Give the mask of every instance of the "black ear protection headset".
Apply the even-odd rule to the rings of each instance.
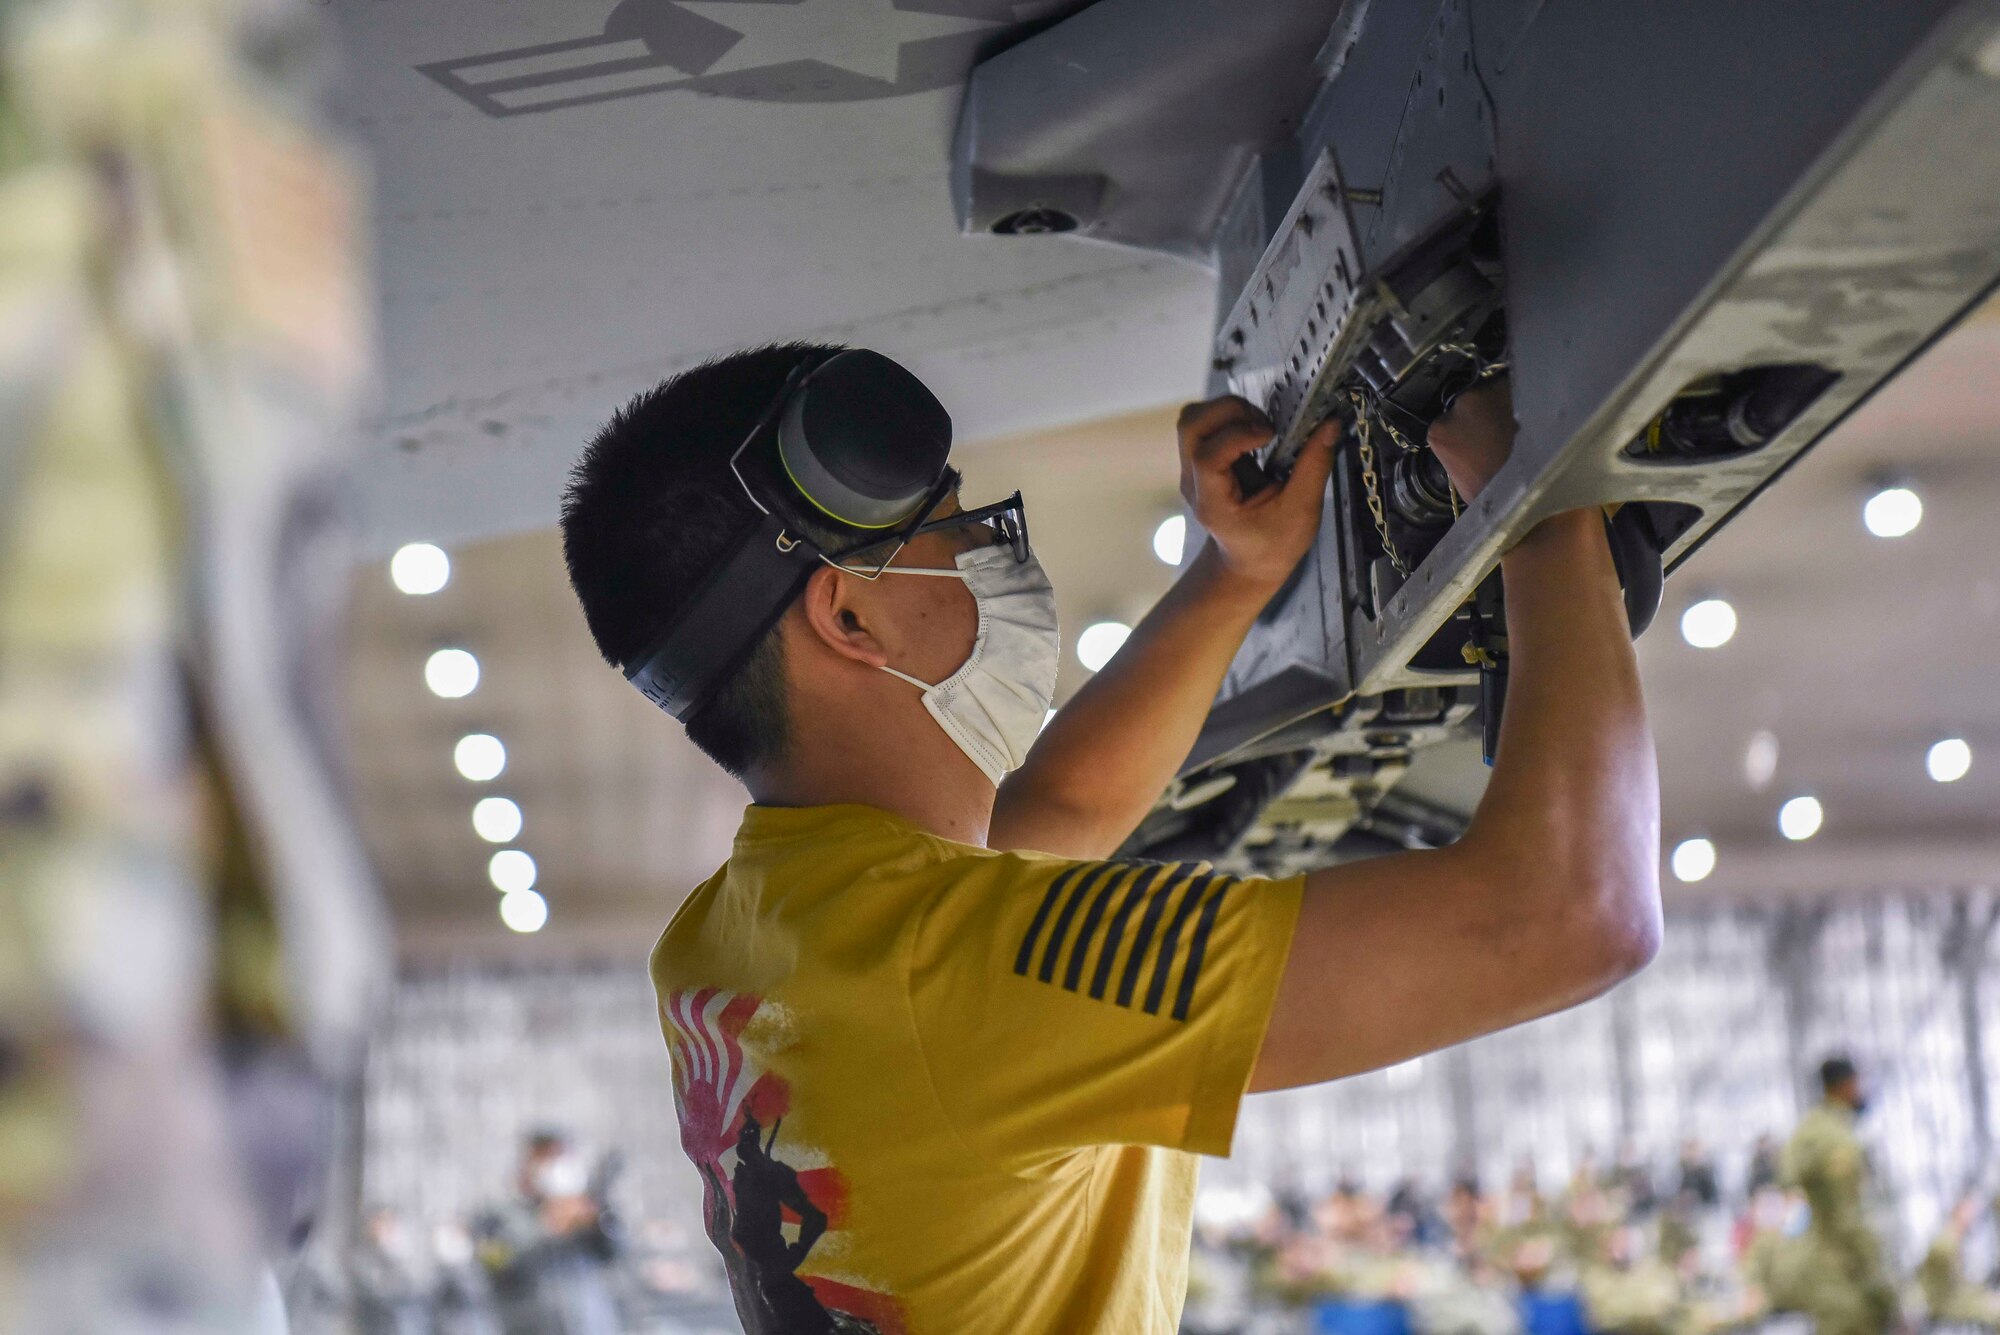
[[[798,595],[810,575],[824,563],[870,579],[877,577],[909,539],[937,529],[985,522],[1025,561],[1029,552],[1019,493],[998,504],[932,521],[928,518],[959,483],[948,463],[953,428],[948,412],[914,374],[877,352],[855,349],[798,365],[729,461],[729,468],[760,516],[699,586],[660,637],[628,665],[626,678],[656,704],[684,723],[694,715]],[[806,525],[853,534],[853,541],[828,552],[806,536]],[[872,568],[855,568],[855,557],[880,550]]]

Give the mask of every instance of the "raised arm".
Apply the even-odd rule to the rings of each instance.
[[[1467,833],[1449,849],[1382,857],[1310,874],[1274,1012],[1252,1080],[1252,1089],[1285,1088],[1362,1072],[1558,1010],[1596,995],[1645,966],[1659,943],[1659,821],[1655,758],[1619,588],[1598,512],[1560,514],[1544,522],[1502,559],[1512,679],[1492,779]],[[1431,442],[1464,494],[1473,495],[1495,472],[1511,444],[1512,416],[1504,385],[1463,395],[1451,415],[1431,428]]]
[[[1106,857],[1128,837],[1167,786],[1192,746],[1230,662],[1255,618],[1303,558],[1319,527],[1335,429],[1327,425],[1308,442],[1286,482],[1246,497],[1230,466],[1271,439],[1270,421],[1246,400],[1230,397],[1188,406],[1178,423],[1182,491],[1210,540],[1112,659],[1064,705],[1018,770],[1001,785],[987,839],[992,848],[1034,850],[1079,858]]]

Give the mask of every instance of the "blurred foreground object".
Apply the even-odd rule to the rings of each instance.
[[[212,0],[19,0],[0,12],[0,919],[0,1330],[225,1331],[279,1329],[273,1265],[304,1237],[329,1167],[335,1104],[355,1077],[366,1011],[385,958],[382,922],[329,767],[322,718],[332,618],[348,567],[329,479],[368,354],[355,250],[356,192],[349,168],[296,105],[302,30],[289,6]]]

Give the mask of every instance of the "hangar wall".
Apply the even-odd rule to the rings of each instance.
[[[1854,902],[1715,907],[1672,912],[1662,956],[1637,980],[1592,1004],[1440,1054],[1324,1087],[1251,1098],[1241,1114],[1233,1159],[1204,1165],[1206,1189],[1258,1184],[1320,1193],[1347,1174],[1380,1191],[1406,1175],[1435,1188],[1468,1163],[1495,1187],[1530,1155],[1546,1187],[1556,1189],[1588,1151],[1605,1163],[1628,1141],[1660,1171],[1672,1162],[1683,1138],[1698,1137],[1717,1154],[1726,1188],[1738,1187],[1757,1135],[1784,1135],[1813,1092],[1802,1077],[1830,1050],[1849,1050],[1869,1074],[1876,1104],[1862,1126],[1894,1197],[1904,1260],[1913,1259],[1953,1197],[1989,1162],[1993,1103],[2000,1094],[2000,893],[1980,888]],[[506,1189],[521,1134],[543,1122],[563,1124],[594,1149],[621,1148],[628,1162],[619,1202],[631,1217],[698,1219],[698,1183],[678,1151],[668,1070],[644,970],[623,964],[560,968],[447,970],[406,976],[368,1061],[363,1198],[431,1223],[476,1210]]]

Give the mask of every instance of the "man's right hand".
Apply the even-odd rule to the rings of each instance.
[[[539,1212],[541,1224],[550,1233],[559,1236],[568,1236],[582,1231],[595,1223],[598,1216],[597,1205],[588,1196],[577,1195],[550,1198],[542,1204]]]

